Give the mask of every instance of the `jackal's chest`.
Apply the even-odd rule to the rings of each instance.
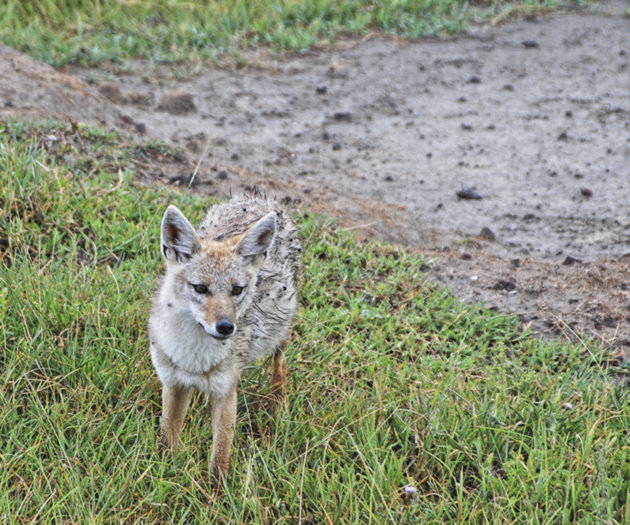
[[[230,360],[226,359],[209,369],[198,372],[194,372],[182,369],[174,363],[172,365],[163,367],[156,366],[159,377],[163,384],[174,386],[183,386],[196,389],[216,398],[224,397],[233,388],[239,377],[239,371],[237,366]]]
[[[159,319],[154,319],[150,326],[151,352],[153,362],[162,383],[172,386],[179,385],[196,388],[212,395],[221,395],[227,392],[234,382],[238,374],[238,366],[233,357],[230,341],[217,341],[200,329],[196,323],[188,322],[179,323],[165,322]]]

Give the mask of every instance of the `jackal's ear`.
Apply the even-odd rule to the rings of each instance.
[[[264,254],[270,247],[274,238],[276,226],[276,214],[272,212],[263,217],[251,227],[243,236],[238,243],[235,249],[238,254],[244,257],[249,258],[253,261],[257,260],[259,255]]]
[[[199,239],[193,227],[177,207],[172,205],[167,208],[162,221],[161,232],[161,250],[163,255],[168,262],[184,262],[191,258],[200,248]]]

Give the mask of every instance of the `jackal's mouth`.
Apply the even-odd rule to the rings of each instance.
[[[231,334],[227,335],[223,335],[219,334],[209,333],[214,339],[222,341],[229,339],[231,336]]]
[[[203,329],[205,333],[209,335],[213,338],[218,341],[225,341],[229,339],[234,335],[234,331],[226,334],[222,334],[211,327],[201,322],[196,323]]]

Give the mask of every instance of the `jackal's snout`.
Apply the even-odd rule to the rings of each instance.
[[[216,339],[226,339],[232,336],[236,331],[236,310],[235,305],[232,299],[228,297],[218,295],[218,296],[208,298],[205,306],[204,319],[204,327],[209,334]]]

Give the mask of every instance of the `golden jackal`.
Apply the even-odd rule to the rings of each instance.
[[[295,311],[301,250],[297,230],[285,213],[273,201],[257,197],[240,197],[211,208],[197,231],[176,207],[169,206],[162,220],[161,235],[161,250],[166,262],[166,272],[153,304],[149,320],[149,331],[152,360],[163,387],[163,408],[160,438],[163,446],[176,450],[193,387],[205,392],[211,400],[213,424],[213,446],[211,460],[211,475],[213,482],[228,470],[236,417],[236,389],[242,368],[266,354],[272,354],[272,392],[280,400],[286,378],[286,365],[282,348],[288,336]]]

